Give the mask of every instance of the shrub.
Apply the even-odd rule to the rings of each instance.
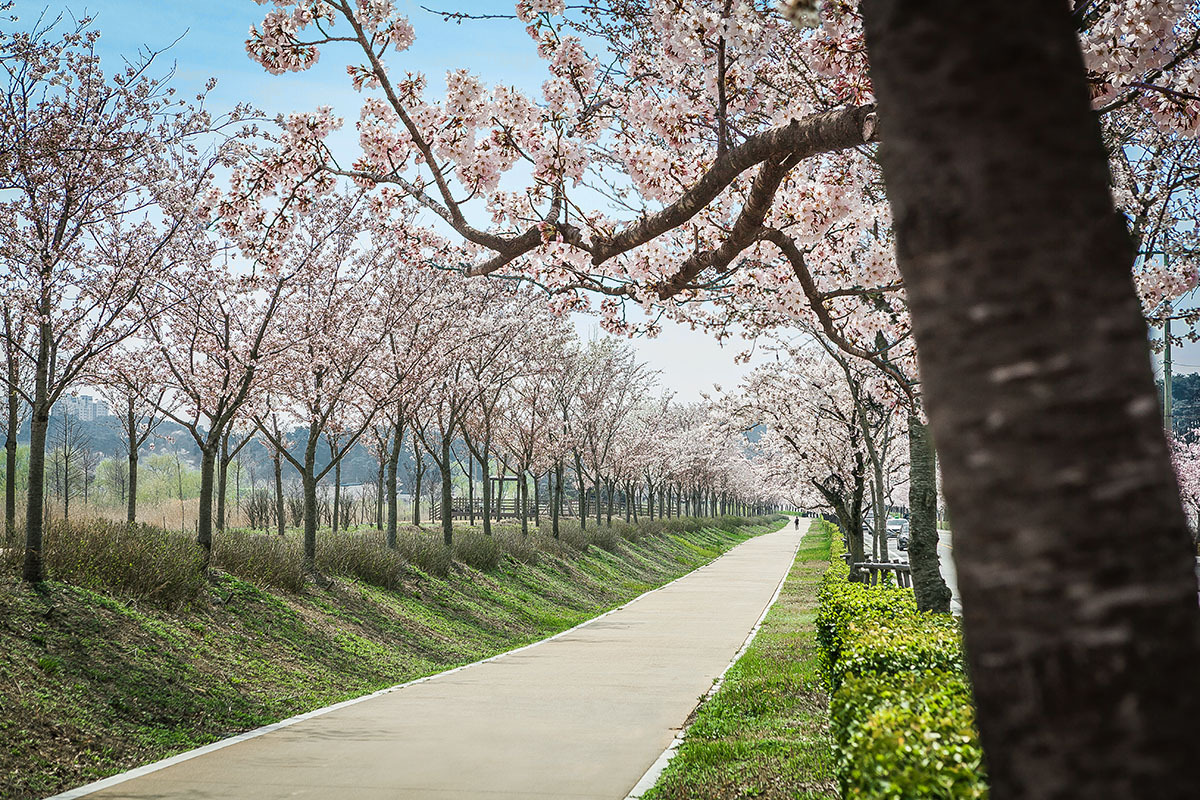
[[[397,551],[412,564],[428,574],[444,578],[449,574],[452,563],[452,556],[443,543],[440,533],[432,535],[417,526],[407,526],[397,530]]]
[[[849,582],[840,537],[835,534],[831,564],[822,579],[815,625],[821,668],[831,690],[831,727],[843,797],[900,800],[907,798],[983,798],[987,792],[970,691],[965,678],[960,626],[954,617],[917,612],[911,590],[889,585],[868,586]]]
[[[539,551],[544,550],[551,551],[562,547],[555,548],[549,536],[536,528],[531,528],[529,535],[523,535],[518,528],[505,527],[494,530],[493,537],[505,553],[519,563],[532,565],[538,563]]]
[[[616,552],[619,547],[621,539],[620,533],[612,528],[607,526],[601,526],[588,529],[588,540],[590,544],[610,552]]]
[[[819,648],[818,655],[823,674],[832,689],[836,689],[836,667],[849,638],[857,631],[867,630],[893,618],[913,619],[917,614],[915,600],[911,590],[885,584],[871,587],[861,583],[852,583],[848,581],[849,568],[842,560],[843,546],[835,535],[832,547],[832,562],[822,579],[818,595],[819,604],[815,621],[816,637]]]
[[[356,579],[372,585],[387,589],[395,589],[401,584],[407,565],[405,557],[398,551],[387,547],[385,534],[380,531],[369,531],[329,533],[319,538],[316,556],[316,567],[320,571]]]
[[[481,571],[493,571],[498,568],[503,560],[505,552],[501,545],[494,535],[488,536],[474,530],[460,530],[455,533],[453,541],[453,555],[460,561]]]
[[[47,524],[44,530],[43,556],[48,577],[96,590],[139,598],[164,607],[173,607],[194,599],[205,584],[203,551],[188,535],[158,530],[145,525],[131,525],[103,520],[76,522],[57,520]]]
[[[212,560],[213,565],[252,583],[297,592],[304,587],[303,551],[297,540],[261,533],[228,530],[214,536]]]
[[[917,670],[883,677],[849,677],[831,700],[832,727],[842,796],[846,798],[882,798],[901,800],[912,798],[938,798],[943,799],[986,798],[987,788],[969,688],[961,673]]]
[[[869,625],[858,621],[851,623],[849,635],[833,668],[831,686],[835,689],[849,677],[887,676],[904,672],[936,671],[962,673],[964,669],[960,627],[957,620],[950,615],[927,614],[877,619]]]

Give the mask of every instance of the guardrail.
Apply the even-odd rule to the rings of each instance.
[[[884,573],[890,572],[894,573],[898,584],[903,587],[912,587],[911,571],[909,564],[896,561],[891,562],[857,562],[852,564],[852,573],[866,572],[867,576],[864,582],[872,586],[877,585]]]

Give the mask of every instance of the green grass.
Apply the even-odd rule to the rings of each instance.
[[[818,583],[829,561],[830,534],[813,530],[804,539],[778,599],[750,647],[728,673],[720,690],[699,708],[679,750],[653,788],[644,795],[644,800],[717,800],[739,798],[837,798],[837,793],[829,726],[828,704],[817,662],[814,623]]]
[[[306,583],[300,591],[257,585],[227,572],[215,572],[194,601],[172,607],[72,583],[49,581],[36,591],[21,582],[15,564],[0,569],[0,768],[0,797],[18,799],[41,797],[280,719],[518,647],[571,627],[689,571],[747,538],[779,527],[776,523],[733,531],[707,529],[684,535],[648,535],[635,542],[620,540],[614,553],[592,546],[584,552],[540,553],[534,565],[508,559],[487,573],[456,562],[443,578],[408,567],[399,583],[390,589],[348,577]]]

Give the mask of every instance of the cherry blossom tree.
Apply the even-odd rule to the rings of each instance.
[[[147,352],[143,349],[130,354],[118,352],[110,353],[101,365],[101,370],[94,380],[119,422],[127,450],[127,496],[126,521],[131,524],[137,522],[137,499],[139,451],[166,418],[159,411],[167,392],[166,386],[153,383],[155,373],[137,358]]]
[[[582,290],[597,293],[609,327],[626,330],[622,301],[637,302],[711,327],[810,318],[841,349],[893,375],[896,359],[875,352],[876,332],[897,343],[912,329],[921,353],[921,391],[944,459],[963,565],[968,650],[995,796],[1051,797],[1062,787],[1099,796],[1196,794],[1184,748],[1196,704],[1174,703],[1161,686],[1184,682],[1200,660],[1192,568],[1161,430],[1152,429],[1153,391],[1145,365],[1143,312],[1131,285],[1132,252],[1108,191],[1111,175],[1095,115],[1137,107],[1159,128],[1191,134],[1196,130],[1196,7],[1181,0],[978,4],[875,0],[821,3],[816,31],[794,31],[757,2],[619,3],[567,12],[562,1],[518,4],[551,74],[538,100],[452,72],[444,100],[429,99],[420,73],[389,74],[383,58],[410,45],[414,31],[389,2],[277,2],[247,46],[271,72],[304,69],[327,47],[356,48],[349,78],[367,94],[360,119],[361,153],[343,166],[323,142],[338,120],[322,109],[287,131],[278,157],[238,179],[241,201],[220,207],[229,227],[258,229],[260,199],[322,192],[337,174],[377,188],[388,203],[415,203],[466,242],[463,264],[471,274],[517,271],[558,294],[560,308],[583,306]],[[1095,426],[1056,426],[1119,433],[1107,444],[1036,435],[1049,398],[1076,397]],[[588,186],[608,187],[630,214],[614,217],[591,211],[579,195]],[[1029,684],[1056,698],[1064,711],[1049,722],[1035,718],[1039,703],[1012,703]],[[1131,529],[1163,531],[1150,548],[1118,546]],[[598,41],[615,56],[613,68],[598,70],[585,48]],[[868,145],[881,133],[887,204]],[[519,162],[531,177],[522,192],[500,184]],[[1057,614],[1008,590],[1033,584]],[[1078,541],[1107,556],[1086,564],[1070,560]],[[1103,525],[1094,524],[1100,487],[1112,490]],[[1155,630],[1154,643],[1137,651],[1130,630]],[[1047,501],[1048,486],[1065,487],[1076,502]],[[1057,670],[1083,658],[1112,669]],[[1094,708],[1137,709],[1096,720]],[[1115,600],[1102,615],[1093,604],[1112,590]],[[1071,565],[1068,571],[1030,569],[1046,562]],[[1146,478],[1122,483],[1114,466]],[[1095,330],[1069,355],[1061,346]],[[1066,597],[1060,586],[1089,588]]]
[[[179,257],[178,237],[203,222],[197,199],[209,189],[214,168],[230,164],[226,139],[205,145],[204,140],[245,116],[241,107],[224,119],[213,118],[204,108],[202,95],[194,105],[177,99],[166,81],[151,75],[156,53],[128,62],[116,75],[105,75],[94,48],[99,36],[86,17],[65,29],[57,19],[29,30],[0,30],[0,139],[6,143],[0,161],[0,225],[6,233],[0,249],[0,290],[10,314],[4,337],[25,363],[31,387],[8,381],[30,408],[31,428],[24,576],[33,583],[42,580],[43,469],[50,407],[84,375],[90,364],[139,330],[153,307],[138,300]]]

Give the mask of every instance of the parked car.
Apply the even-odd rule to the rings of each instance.
[[[888,520],[886,524],[888,538],[898,538],[901,533],[907,534],[909,524],[907,520],[893,518]]]

